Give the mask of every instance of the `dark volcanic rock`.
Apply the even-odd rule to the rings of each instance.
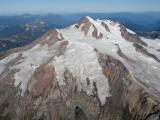
[[[160,39],[160,32],[152,31],[154,32],[137,32],[137,34],[141,36],[149,39],[154,39],[152,40],[156,39]]]
[[[111,87],[111,92],[112,96],[109,100],[109,106],[107,114],[107,119],[105,120],[126,120],[124,119],[131,120],[146,120],[153,117],[156,120],[158,120],[160,116],[159,115],[160,105],[159,107],[159,102],[151,96],[136,83],[132,78],[129,72],[125,67],[120,61],[118,61],[110,56],[99,54],[99,61],[102,66],[103,70],[104,73],[109,80],[109,83]]]
[[[99,32],[95,26],[92,22],[91,20],[90,22],[90,18],[86,17],[82,18],[80,22],[77,22],[79,23],[75,25],[76,28],[80,28],[81,26],[81,30],[85,33],[86,36],[89,32],[91,27],[93,27],[93,29],[92,36],[97,39],[99,39],[103,38],[103,34],[100,32],[99,34]],[[105,24],[103,24],[106,30],[108,30],[110,29],[107,29],[107,25]]]
[[[143,42],[137,34],[133,34],[129,33],[123,25],[120,25],[120,28],[121,34],[126,40],[134,43],[138,43],[142,45],[147,46],[147,45],[144,41]]]
[[[79,21],[81,22],[78,23],[78,25],[76,25],[76,28],[80,28],[81,25],[83,25],[81,29],[83,32],[84,30],[85,35],[87,35],[91,26],[92,25],[87,17],[83,17],[85,18],[81,18],[83,19]]]
[[[110,31],[107,25],[103,22],[102,21],[102,26],[104,26],[107,32],[111,32]]]
[[[96,38],[96,39],[100,39],[103,38],[103,34],[101,33],[100,32],[98,36],[98,31],[94,25],[94,30],[92,34],[92,36]]]
[[[147,49],[146,49],[142,46],[136,43],[133,44],[133,45],[137,51],[142,53],[150,57],[151,57],[157,61],[160,62],[159,58],[155,55],[151,53],[148,52]]]

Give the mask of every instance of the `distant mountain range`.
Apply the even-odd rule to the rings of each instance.
[[[149,12],[145,13],[88,13],[68,14],[60,14],[62,15],[56,14],[51,14],[41,15],[39,14],[35,15],[29,14],[6,16],[0,16],[0,51],[4,51],[9,49],[23,46],[35,40],[46,32],[51,29],[56,29],[54,28],[60,29],[68,26],[76,22],[84,16],[90,16],[95,19],[110,19],[113,21],[117,21],[122,24],[126,27],[136,32],[140,35],[149,38],[154,38],[152,39],[160,38],[160,12]]]
[[[117,21],[129,28],[133,30],[133,31],[137,31],[146,32],[156,31],[160,30],[160,12],[154,12],[138,13],[129,13],[125,12],[127,13],[87,13],[73,14],[69,16],[69,19],[76,20],[80,19],[82,17],[88,15],[86,16],[90,16],[94,18],[95,19],[111,19],[113,21]],[[67,16],[68,18],[68,15]]]

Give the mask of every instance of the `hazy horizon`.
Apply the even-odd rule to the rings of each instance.
[[[74,15],[83,14],[128,14],[126,13],[131,14],[146,14],[144,13],[148,14],[149,12],[149,14],[156,13],[156,14],[160,13],[160,11],[145,11],[135,12],[129,11],[131,12],[127,11],[129,12],[125,11],[121,11],[119,12],[65,12],[67,13],[63,12],[65,13],[61,12],[53,12],[39,13],[38,12],[36,13],[26,12],[22,13],[24,12],[20,13],[0,13],[0,16],[14,16],[18,15],[16,16],[21,15],[28,15],[26,14],[31,15],[47,15],[51,14],[56,15],[72,15],[76,14]]]
[[[55,1],[49,0],[11,0],[13,1],[7,0],[0,0],[0,14],[22,14],[27,13],[36,14],[59,13],[57,14],[68,13],[75,13],[94,12],[108,13],[113,12],[159,12],[160,10],[160,1],[158,0],[136,0],[132,1],[128,0],[98,0],[100,1],[92,0],[76,0],[78,1],[72,0],[67,0],[69,1],[63,0],[53,0]]]

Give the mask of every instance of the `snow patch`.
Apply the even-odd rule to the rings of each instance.
[[[126,29],[127,31],[132,34],[137,34],[131,30],[127,28]]]
[[[16,87],[20,82],[21,84],[20,88],[22,89],[22,93],[24,93],[27,88],[28,81],[32,78],[31,77],[37,68],[41,65],[46,62],[53,56],[51,52],[50,53],[47,45],[42,46],[42,45],[39,44],[30,49],[22,53],[22,58],[24,58],[17,62],[19,62],[20,63],[12,67],[12,69],[15,69],[19,71],[15,73],[15,83],[14,83]]]
[[[105,103],[106,97],[110,96],[109,89],[110,89],[108,81],[102,72],[102,69],[98,62],[98,59],[94,50],[94,48],[98,49],[101,53],[109,55],[122,62],[132,75],[133,79],[137,78],[144,83],[149,86],[146,90],[157,93],[157,90],[160,94],[160,74],[159,76],[160,70],[160,64],[156,61],[152,59],[152,58],[141,53],[136,51],[131,42],[125,40],[121,35],[119,23],[117,23],[107,20],[103,21],[109,28],[110,32],[106,32],[105,28],[101,24],[101,20],[94,21],[92,18],[87,18],[93,23],[88,34],[92,34],[94,29],[93,25],[96,27],[97,31],[102,33],[104,36],[101,40],[97,40],[93,37],[89,35],[85,36],[83,32],[79,29],[75,28],[75,25],[58,31],[59,35],[61,32],[64,38],[64,39],[68,40],[69,44],[67,47],[67,49],[63,55],[55,58],[55,61],[53,61],[53,65],[55,68],[57,75],[57,79],[60,85],[65,84],[63,74],[66,68],[73,74],[76,79],[77,85],[79,91],[84,91],[88,94],[92,96],[94,87],[92,82],[95,82],[97,86],[98,91],[98,96],[103,104]],[[51,58],[56,55],[54,46],[49,47],[49,49],[47,45],[43,45],[38,44],[26,52],[22,52],[22,58],[17,65],[16,65],[11,68],[19,70],[15,75],[15,86],[22,82],[21,89],[25,91],[27,84],[35,70],[41,65]],[[160,58],[159,51],[156,50],[160,48],[160,41],[155,41],[143,38],[142,38],[149,46],[144,46],[149,52],[154,54]],[[17,55],[12,55],[14,56],[9,56],[4,59],[0,61],[0,74],[5,70],[5,65],[11,61],[11,60],[15,59]],[[131,61],[119,56],[117,53],[118,47],[114,44],[118,44],[122,52],[129,58],[134,61]],[[86,78],[90,78],[90,85],[87,85]]]
[[[86,18],[90,21],[92,25],[89,31],[90,34],[88,34],[92,36],[92,32],[95,30],[93,29],[97,29],[97,35],[99,36],[101,32],[103,34],[103,38],[105,36],[106,38],[107,34],[107,33],[104,27],[103,25],[102,27],[102,22],[104,21],[100,20],[94,20],[91,18],[87,16]],[[94,27],[95,27],[96,28],[94,28]]]
[[[64,55],[59,57],[56,57],[55,61],[53,61],[53,65],[57,74],[57,79],[60,85],[66,84],[65,83],[63,74],[66,68],[69,70],[76,79],[77,84],[79,92],[80,91],[84,91],[89,95],[93,95],[93,88],[94,90],[93,82],[96,82],[97,87],[98,91],[98,96],[101,101],[102,104],[104,105],[106,101],[106,97],[109,97],[110,95],[109,91],[110,89],[108,82],[108,81],[102,72],[102,69],[100,65],[99,64],[98,59],[95,52],[93,47],[85,43],[75,41],[70,43]],[[91,84],[89,85],[87,85],[86,79],[89,78]]]
[[[13,60],[18,57],[19,54],[17,53],[13,53],[15,54],[12,54],[1,60],[0,61],[0,74],[2,74],[2,72],[6,69],[6,65]]]
[[[149,92],[150,90],[152,91],[155,87],[156,89],[156,90],[160,92],[160,88],[159,89],[158,85],[160,86],[160,78],[159,74],[160,70],[153,67],[151,66],[156,66],[159,68],[160,68],[160,64],[156,61],[152,59],[152,58],[141,53],[136,51],[134,47],[133,48],[133,43],[130,42],[125,40],[121,35],[119,23],[115,23],[108,21],[103,21],[108,27],[110,31],[110,32],[107,33],[107,37],[108,38],[104,37],[100,40],[97,41],[96,39],[91,36],[85,36],[78,30],[74,28],[65,29],[61,30],[62,35],[63,33],[64,38],[70,41],[71,42],[75,42],[84,43],[89,45],[94,48],[97,48],[101,53],[109,55],[122,62],[132,75],[134,80],[134,77],[139,78],[139,80],[144,82],[145,83],[151,87],[148,88]],[[144,41],[149,45],[145,48],[149,51],[153,50],[156,52],[150,52],[156,54],[156,56],[160,56],[159,51],[157,51],[159,42],[153,43],[154,42],[150,40],[146,40],[149,42]],[[127,60],[124,58],[120,57],[117,53],[117,46],[114,44],[118,44],[122,52],[129,58],[133,60],[132,62]],[[148,84],[148,82],[149,81],[153,84]],[[149,48],[149,46],[151,46],[154,48]]]

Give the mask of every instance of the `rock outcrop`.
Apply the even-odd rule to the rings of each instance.
[[[85,17],[83,18],[82,18],[80,22],[77,22],[79,23],[74,26],[77,28],[82,30],[80,31],[83,31],[85,35],[88,35],[90,30],[91,33],[92,32],[91,36],[95,37],[97,39],[102,39],[103,37],[103,35],[100,31],[100,34],[96,26],[95,25],[93,20],[89,17]],[[107,25],[104,24],[106,23],[102,23],[102,25],[104,25],[106,30],[109,31],[109,29],[107,29]]]

